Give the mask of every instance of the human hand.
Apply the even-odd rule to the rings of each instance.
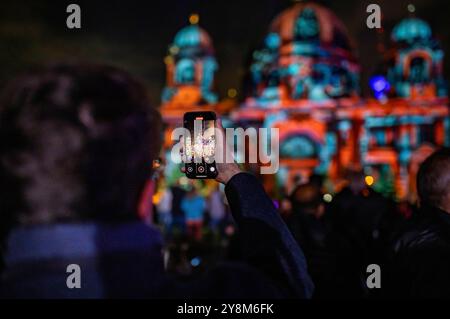
[[[230,149],[226,142],[225,134],[225,130],[223,127],[220,118],[216,122],[216,126],[218,130],[222,133],[222,139],[223,143],[216,143],[216,155],[221,154],[223,155],[218,157],[223,160],[216,162],[216,166],[218,173],[216,180],[221,183],[226,185],[231,178],[236,175],[242,172],[238,165],[235,163],[232,149]],[[230,158],[233,161],[229,161]]]

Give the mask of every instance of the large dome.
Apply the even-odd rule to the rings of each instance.
[[[299,3],[280,13],[273,21],[270,31],[279,34],[284,43],[289,42],[302,37],[306,39],[316,36],[324,46],[335,46],[347,49],[353,48],[352,42],[345,27],[338,17],[330,10],[320,5],[313,3]],[[311,21],[314,23],[307,23]]]

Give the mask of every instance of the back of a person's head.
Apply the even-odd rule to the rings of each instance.
[[[150,107],[144,87],[130,75],[114,67],[90,65],[59,65],[26,73],[12,81],[3,92],[0,104],[0,188],[1,222],[3,226],[45,224],[63,221],[87,221],[91,220],[118,221],[136,218],[136,208],[141,192],[151,173],[152,160],[157,156],[160,142],[160,117],[158,112]]]
[[[434,153],[423,162],[419,169],[417,177],[417,189],[421,206],[435,208],[439,208],[450,213],[450,148],[444,148]]]
[[[355,168],[349,168],[345,173],[345,177],[348,183],[348,186],[354,194],[358,194],[362,192],[366,187],[365,179],[365,175],[363,171],[361,169]]]
[[[312,183],[303,184],[296,187],[290,196],[292,207],[294,213],[304,213],[316,215],[319,212],[320,208],[323,204],[322,199],[322,194],[320,188],[316,184]]]

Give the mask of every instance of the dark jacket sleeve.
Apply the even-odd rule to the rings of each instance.
[[[242,251],[242,259],[263,272],[288,291],[290,296],[298,298],[310,298],[314,289],[313,284],[307,271],[306,261],[302,251],[293,237],[260,183],[254,176],[246,173],[240,173],[232,178],[225,187],[225,191],[232,213],[240,232],[240,243]]]

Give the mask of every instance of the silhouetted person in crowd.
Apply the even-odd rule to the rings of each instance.
[[[346,178],[348,183],[346,187],[336,195],[328,208],[328,214],[331,226],[330,243],[330,248],[336,255],[337,260],[336,277],[336,285],[340,286],[341,297],[367,297],[369,292],[366,286],[366,269],[367,265],[380,262],[383,252],[387,246],[389,239],[398,219],[394,202],[384,197],[366,185],[364,172],[357,170],[348,170]]]
[[[186,190],[184,190],[178,182],[176,184],[170,187],[171,192],[172,196],[171,210],[172,220],[171,226],[169,229],[169,235],[173,234],[174,230],[176,229],[182,233],[180,234],[185,234],[186,230],[186,224],[185,215],[181,207],[181,203],[186,195]]]
[[[168,186],[162,193],[162,194],[158,203],[156,206],[158,215],[157,221],[160,225],[164,227],[164,232],[168,232],[172,223],[172,203],[173,195],[171,190]]]
[[[334,260],[328,248],[328,240],[329,228],[325,216],[325,207],[319,183],[313,182],[308,182],[310,183],[297,186],[292,193],[290,197],[291,207],[291,213],[287,221],[288,225],[297,241],[304,251],[308,264],[308,268],[316,288],[314,298],[323,298],[329,296],[329,292],[333,274],[332,271]]]
[[[309,184],[315,185],[317,188],[321,190],[323,186],[324,182],[324,176],[322,175],[317,174],[313,174],[309,179]]]
[[[188,236],[192,239],[200,241],[202,237],[202,230],[203,224],[204,214],[206,207],[206,202],[204,198],[197,193],[195,186],[191,186],[191,188],[183,199],[181,205],[181,207],[185,215]]]
[[[226,209],[224,201],[223,195],[219,187],[216,187],[210,194],[208,199],[207,204],[210,220],[210,226],[213,231],[217,234],[221,234],[223,226],[224,221],[226,216]]]
[[[295,238],[302,243],[302,247],[305,253],[312,252],[319,248],[325,247],[326,229],[323,217],[325,210],[320,189],[315,184],[305,184],[296,187],[296,188],[290,196],[292,211],[288,224]]]
[[[420,205],[419,216],[406,227],[395,241],[392,250],[392,254],[387,265],[381,271],[385,270],[382,279],[382,289],[386,290],[386,296],[396,298],[450,298],[450,164],[450,149],[446,148],[438,151],[426,159],[420,167],[417,177],[417,188]]]
[[[152,200],[144,190],[151,181],[152,161],[158,159],[161,131],[160,117],[157,111],[149,106],[144,87],[127,73],[112,67],[100,66],[74,66],[60,65],[25,74],[10,83],[3,95],[0,105],[0,191],[1,223],[4,239],[2,254],[6,265],[1,275],[0,291],[2,296],[11,298],[128,298],[137,297],[141,298],[294,297],[310,297],[313,289],[302,252],[256,178],[249,174],[241,172],[236,164],[217,164],[218,181],[226,185],[225,192],[242,238],[240,245],[243,258],[237,263],[220,265],[195,281],[179,282],[166,275],[162,255],[162,241],[160,233],[140,220],[139,203]],[[81,289],[70,289],[66,286],[68,265],[79,265],[81,272]]]

